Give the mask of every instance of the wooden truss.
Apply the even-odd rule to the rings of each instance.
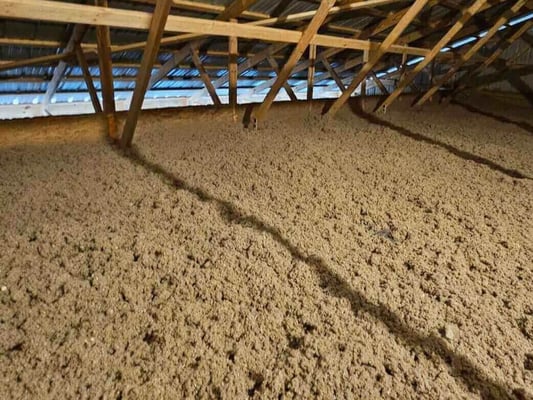
[[[386,109],[409,87],[413,86],[417,76],[429,68],[450,66],[441,77],[432,77],[430,89],[421,95],[416,104],[422,104],[459,73],[463,76],[454,86],[454,94],[489,77],[480,73],[490,66],[495,67],[499,75],[508,77],[516,87],[525,90],[520,75],[532,69],[527,66],[513,65],[501,57],[504,50],[518,39],[533,41],[528,32],[533,22],[526,22],[499,39],[487,57],[478,54],[495,40],[500,30],[510,19],[532,10],[530,0],[431,0],[315,0],[316,8],[305,12],[288,13],[290,1],[280,0],[271,15],[250,10],[260,0],[233,0],[225,7],[207,2],[184,0],[130,0],[148,7],[154,12],[109,7],[108,0],[93,0],[94,5],[45,0],[0,0],[0,17],[71,24],[71,35],[66,43],[39,39],[0,38],[0,46],[31,46],[60,49],[57,53],[24,60],[0,61],[0,71],[33,65],[54,65],[42,103],[45,110],[63,81],[74,79],[69,74],[69,65],[78,64],[95,111],[107,115],[109,135],[127,148],[131,145],[146,92],[159,89],[161,82],[182,79],[174,77],[174,69],[194,69],[199,74],[192,79],[202,83],[204,87],[190,97],[191,103],[210,96],[214,105],[221,106],[226,100],[218,94],[227,87],[228,101],[236,121],[239,97],[243,101],[239,77],[253,68],[256,76],[247,79],[262,81],[245,90],[248,98],[266,92],[264,99],[252,112],[256,122],[264,119],[282,87],[292,101],[303,97],[309,101],[316,97],[319,87],[329,87],[326,80],[332,80],[340,95],[326,113],[333,117],[360,86],[361,95],[366,95],[370,87],[376,87],[384,97],[381,108]],[[130,65],[138,70],[129,111],[121,136],[116,125],[115,89],[122,78],[113,76],[113,66],[125,65],[114,60],[121,52],[143,50],[141,62]],[[148,33],[145,41],[116,45],[111,42],[110,29],[144,31]],[[454,41],[475,34],[486,29],[486,34],[460,51],[442,51]],[[370,17],[370,22],[355,27],[339,22],[361,16]],[[101,102],[89,67],[95,64],[99,67]],[[94,26],[96,33],[96,43],[83,43],[84,33]],[[190,13],[200,13],[199,17],[186,17],[173,10],[186,10]],[[264,42],[265,46],[251,53],[250,43]],[[389,91],[391,81],[381,80],[391,76],[399,82]],[[416,57],[422,59],[411,68],[409,61]],[[223,58],[216,64],[209,61],[213,57]],[[389,12],[383,10],[392,3],[396,3]],[[440,7],[441,11],[433,16],[434,7]],[[299,92],[304,90],[306,95],[298,98]]]

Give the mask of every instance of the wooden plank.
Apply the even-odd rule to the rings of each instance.
[[[257,122],[264,119],[276,96],[283,85],[289,77],[294,67],[303,54],[306,49],[313,39],[328,14],[329,9],[334,5],[335,0],[321,0],[320,6],[310,23],[301,35],[301,38],[293,50],[287,61],[278,75],[276,80],[264,100],[253,116]]]
[[[498,19],[492,27],[488,30],[487,34],[473,44],[465,53],[461,55],[459,61],[443,76],[437,80],[437,82],[423,95],[415,102],[414,106],[420,106],[424,103],[444,84],[452,78],[462,65],[463,65],[483,47],[498,31],[498,30],[526,4],[527,0],[518,0],[511,8],[506,10]]]
[[[358,0],[353,2],[343,4],[331,7],[327,14],[333,15],[345,12],[349,12],[357,10],[370,8],[397,2],[404,1],[406,0],[368,0],[362,1]],[[311,19],[317,14],[317,10],[313,10],[282,16],[274,17],[252,22],[249,24],[259,26],[265,26],[298,22]]]
[[[511,36],[504,38],[492,54],[481,63],[473,68],[468,72],[463,75],[457,83],[451,95],[453,96],[468,87],[468,83],[476,76],[500,58],[501,54],[512,44],[519,39],[533,27],[533,21],[528,21],[521,25]]]
[[[391,14],[386,20],[376,26],[365,30],[358,35],[354,36],[354,38],[363,39],[377,34],[395,25],[399,20],[407,11],[409,7],[408,7]],[[426,34],[421,30],[416,30],[411,33],[401,36],[398,40],[399,43],[407,44],[408,43],[419,39]],[[343,72],[357,66],[363,62],[363,58],[361,55],[360,57],[352,59],[346,62],[344,66],[336,68],[336,72],[339,73]],[[322,62],[323,59],[330,57],[345,49],[330,48],[323,51],[317,56],[317,60]],[[333,77],[328,71],[315,76],[315,84],[323,80]],[[273,79],[255,88],[253,92],[258,92],[263,90],[270,86],[273,82]],[[294,70],[294,73],[299,72],[308,67],[307,61],[297,64]],[[447,58],[453,55],[449,53],[441,53],[438,57]],[[304,88],[302,83],[302,85],[295,86],[294,90],[299,91]],[[437,3],[437,0],[433,0],[427,3],[430,6]]]
[[[129,112],[127,116],[121,140],[121,145],[123,148],[131,146],[135,130],[144,99],[152,70],[153,65],[159,50],[160,42],[169,13],[172,0],[159,0],[156,4],[150,24],[150,27],[147,41],[147,45],[144,51],[140,67],[137,75],[135,88],[133,94]]]
[[[387,89],[381,80],[381,79],[378,78],[374,71],[370,71],[369,74],[369,75],[372,79],[378,88],[379,88],[383,95],[388,95],[388,91]]]
[[[109,26],[101,25],[96,25],[96,34],[98,53],[98,57],[100,73],[100,82],[103,104],[103,110],[107,120],[107,126],[108,136],[113,139],[118,139],[118,131],[115,116],[116,108],[115,101],[113,77],[111,53],[111,43]],[[108,10],[107,5],[107,0],[95,0],[95,3],[104,10]]]
[[[197,40],[194,41],[187,46],[185,46],[180,50],[174,53],[172,57],[163,65],[151,79],[149,83],[149,88],[165,77],[173,69],[190,53],[190,47],[197,49],[207,43],[207,39],[201,37],[204,36],[199,35]],[[254,4],[257,0],[233,0],[233,2],[222,11],[215,19],[219,21],[223,21],[235,18],[241,14],[248,8]],[[232,23],[236,24],[237,20],[233,20]],[[229,37],[235,37],[234,35]]]
[[[409,84],[415,79],[419,72],[423,70],[427,65],[431,63],[440,52],[456,35],[464,26],[468,20],[480,10],[487,1],[488,0],[476,0],[474,3],[464,9],[462,15],[457,21],[435,45],[429,54],[408,73],[400,81],[395,89],[380,105],[381,110],[385,111],[390,104],[395,101]]]
[[[343,92],[347,89],[346,88],[344,84],[335,70],[331,65],[327,59],[328,58],[322,58],[321,61],[324,66],[337,85],[341,91],[342,92]]]
[[[49,64],[72,57],[72,55],[63,53],[62,54],[58,54],[36,57],[29,59],[19,60],[13,61],[9,61],[0,65],[0,71],[13,69],[27,66],[38,65],[45,65]]]
[[[238,76],[247,70],[252,68],[270,56],[274,57],[276,53],[277,53],[288,46],[288,44],[278,43],[272,45],[261,51],[252,56],[238,65],[237,70]],[[217,89],[229,81],[229,74],[225,74],[213,82],[213,86]],[[190,100],[193,101],[207,94],[207,90],[204,90],[192,96],[191,96]]]
[[[292,101],[296,101],[298,100],[292,88],[288,82],[283,83],[283,87],[291,100]],[[277,75],[279,75],[280,70],[277,62],[272,56],[268,56],[270,57],[267,57],[267,60]]]
[[[42,106],[44,112],[48,113],[47,109],[50,102],[60,84],[68,65],[64,60],[60,60],[54,71],[52,78],[47,85],[47,89],[43,98]],[[71,35],[63,51],[66,54],[72,54],[75,48],[82,40],[87,30],[87,25],[77,24],[73,27]]]
[[[309,48],[309,60],[310,64],[308,68],[307,81],[307,101],[311,101],[313,99],[314,79],[315,72],[316,52],[316,46],[314,45],[310,45]]]
[[[216,106],[220,106],[222,104],[218,96],[209,76],[206,71],[200,59],[198,54],[198,50],[190,46],[190,50],[192,59],[194,64],[199,72],[201,78],[204,83],[213,102]]]
[[[229,63],[228,69],[229,81],[229,103],[232,108],[233,120],[236,121],[237,119],[237,105],[238,97],[237,99],[238,76],[237,57],[238,59],[238,41],[237,37],[229,37],[228,41]]]
[[[411,22],[427,3],[429,0],[416,0],[411,7],[402,17],[385,39],[379,46],[377,50],[373,52],[371,50],[369,57],[369,61],[364,64],[362,68],[352,81],[346,91],[342,93],[340,97],[335,101],[326,114],[332,118],[346,102],[361,82],[379,61],[382,57],[399,37]]]
[[[0,9],[0,17],[68,23],[83,23],[92,25],[109,26],[131,29],[148,30],[152,14],[140,11],[100,7],[46,0],[2,0],[3,5]],[[260,40],[269,42],[296,43],[300,42],[303,34],[299,31],[234,23],[173,15],[168,18],[165,28],[165,32],[182,32],[224,37],[235,36],[242,38]],[[359,50],[372,49],[379,47],[379,43],[363,40],[317,34],[312,39],[310,43],[320,46]],[[392,45],[388,47],[388,52],[401,54],[405,53],[422,56],[428,53],[429,49],[400,45]]]
[[[366,83],[367,79],[367,75],[362,79],[361,86],[360,94],[361,98],[361,106],[364,111],[365,108],[365,99],[367,92],[367,87]],[[369,51],[364,51],[363,58],[364,65],[368,63],[370,58],[370,54]]]
[[[81,70],[88,90],[95,113],[101,113],[102,109],[98,97],[91,74],[90,73],[89,67],[87,62],[82,48],[79,43],[75,47],[75,51],[79,65]]]

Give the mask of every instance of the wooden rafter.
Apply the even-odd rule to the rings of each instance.
[[[75,52],[77,57],[78,63],[82,72],[91,100],[94,109],[96,113],[101,113],[102,110],[94,84],[87,61],[83,52],[83,50],[78,43],[75,47]]]
[[[388,95],[388,93],[387,89],[383,83],[380,78],[378,78],[374,71],[370,71],[369,75],[372,80],[374,81],[375,85],[379,88],[383,95]]]
[[[139,11],[91,6],[46,0],[2,0],[3,5],[0,9],[0,16],[4,17],[67,23],[81,23],[130,29],[145,30],[149,29],[151,14]],[[299,43],[303,34],[299,31],[233,23],[172,15],[168,18],[165,28],[165,32],[186,32],[190,34],[197,34],[227,37],[231,36],[268,42]],[[359,50],[370,50],[378,47],[379,43],[363,40],[320,34],[316,34],[312,39],[310,44],[315,44],[319,46]],[[405,53],[422,56],[428,53],[429,49],[400,45],[393,45],[388,48],[388,52],[401,54]],[[128,48],[126,44],[122,50]]]
[[[513,32],[511,36],[503,39],[492,54],[481,63],[477,65],[465,74],[461,78],[456,84],[455,88],[451,94],[454,95],[468,87],[468,82],[482,71],[498,60],[502,53],[513,43],[520,38],[533,27],[533,21],[528,21]]]
[[[393,92],[380,105],[380,109],[385,110],[391,104],[416,77],[426,66],[430,64],[441,51],[461,30],[469,19],[479,11],[488,0],[476,0],[474,3],[464,9],[461,16],[457,21],[435,45],[429,54],[408,73],[404,75]]]
[[[366,38],[374,35],[395,25],[401,17],[407,12],[408,8],[406,8],[392,14],[382,23],[364,30],[357,38]],[[425,31],[417,29],[411,33],[403,35],[398,39],[398,43],[406,44],[418,40],[426,35]],[[346,61],[344,65],[336,68],[335,71],[339,73],[350,70],[364,62],[362,55]],[[330,48],[322,52],[317,56],[317,60],[321,61],[325,58],[332,56],[343,50],[341,49]],[[315,84],[332,76],[329,71],[315,75]],[[272,82],[268,81],[263,84],[255,88],[254,91],[261,91],[270,86]],[[299,72],[307,67],[307,61],[301,63],[295,68],[294,72]],[[447,53],[442,53],[437,56],[443,59],[453,57],[453,54]],[[305,87],[302,84],[293,88],[297,91],[301,90]],[[428,2],[428,6],[432,3]]]
[[[280,72],[262,104],[258,108],[253,117],[258,121],[264,119],[277,94],[290,75],[294,67],[305,51],[317,33],[320,27],[328,14],[329,10],[334,4],[336,0],[321,0],[320,5],[309,24],[303,32],[299,41],[293,50],[287,61]]]
[[[471,46],[464,54],[462,54],[459,60],[443,77],[439,78],[435,84],[423,95],[415,102],[415,106],[420,106],[425,102],[444,84],[452,77],[453,77],[460,67],[466,63],[473,56],[495,35],[502,26],[526,4],[527,0],[519,0],[514,3],[512,7],[503,13],[485,35]]]
[[[149,87],[151,87],[160,80],[162,79],[184,59],[188,54],[190,48],[197,49],[207,43],[207,39],[198,39],[176,52],[174,52],[172,56],[152,78],[149,83]],[[248,8],[254,4],[257,0],[233,0],[215,19],[219,21],[226,21],[237,17],[241,14]],[[232,23],[237,23],[235,19]],[[229,37],[235,37],[234,35]]]
[[[43,109],[46,113],[51,100],[60,84],[68,66],[68,65],[62,58],[54,70],[52,78],[48,83],[46,92],[43,99],[42,104]],[[86,25],[77,24],[73,27],[71,35],[63,51],[63,54],[71,54],[82,40],[87,29]]]
[[[260,52],[255,54],[249,58],[238,65],[237,70],[237,75],[241,74],[247,70],[252,68],[269,57],[274,57],[276,53],[287,47],[287,44],[279,43],[267,47],[267,48]],[[229,74],[225,74],[213,82],[213,86],[217,89],[229,81]],[[197,94],[192,96],[190,100],[193,101],[205,95],[206,91],[202,91]]]
[[[128,113],[121,139],[121,145],[123,148],[131,146],[132,140],[144,99],[153,65],[159,50],[160,42],[169,13],[172,0],[159,0],[156,4],[150,23],[147,45],[143,54],[141,65],[138,72],[129,112]]]
[[[190,50],[191,56],[194,64],[199,73],[202,80],[215,106],[219,106],[222,104],[218,96],[209,76],[206,71],[200,59],[198,54],[198,50],[191,45]]]
[[[405,13],[386,38],[375,51],[370,53],[368,62],[365,63],[359,72],[354,78],[347,89],[333,104],[327,112],[327,116],[334,116],[338,111],[346,102],[362,81],[378,62],[381,58],[395,42],[411,22],[422,9],[427,4],[428,0],[416,0],[408,11]]]
[[[288,81],[283,84],[283,88],[284,88],[287,94],[292,101],[296,101],[298,99],[297,98],[292,88],[288,82]],[[276,60],[271,56],[267,57],[267,60],[276,74],[277,75],[279,75],[280,71],[279,66]]]

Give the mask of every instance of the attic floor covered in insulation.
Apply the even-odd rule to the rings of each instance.
[[[398,101],[386,114],[365,114],[356,103],[344,108],[333,122],[318,118],[320,105],[274,104],[270,119],[256,131],[233,123],[229,112],[167,110],[142,114],[133,150],[127,156],[100,137],[102,123],[95,116],[2,123],[0,130],[0,390],[2,398],[225,398],[339,398],[425,398],[520,399],[533,397],[533,115],[530,109],[489,99],[465,97],[462,104],[428,105],[421,111],[409,109],[407,100]]]

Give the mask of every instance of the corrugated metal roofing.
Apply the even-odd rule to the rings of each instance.
[[[63,44],[56,47],[44,45],[28,46],[0,45],[0,60],[19,60],[61,53],[64,46],[68,41],[72,27],[65,24],[11,20],[3,20],[0,24],[0,37],[28,39],[57,42]],[[13,94],[13,101],[21,101],[20,93],[43,94],[46,90],[48,80],[53,76],[55,65],[21,67],[8,70],[0,70],[0,94]],[[151,92],[174,90],[185,90],[204,89],[199,76],[190,59],[186,58],[168,74],[168,78],[157,83]],[[113,71],[117,93],[131,91],[134,87],[134,78],[139,70],[133,65],[140,62],[142,55],[141,50],[112,53]],[[248,10],[271,15],[288,15],[316,9],[318,4],[307,0],[288,1],[284,0],[259,0]],[[66,72],[66,78],[59,85],[55,98],[58,102],[87,97],[86,88],[81,69],[76,66],[69,66]],[[377,11],[369,12],[361,10],[335,14],[329,22],[341,27],[356,29],[363,29],[374,25],[380,21]],[[209,67],[207,72],[213,80],[227,73],[223,68],[216,69],[212,66],[226,67],[228,56],[212,54],[227,51],[227,39],[215,38],[209,46],[210,55],[201,54],[201,60]],[[254,87],[259,85],[265,80],[276,76],[267,62],[262,62],[256,67],[243,72],[239,78],[239,85],[243,87]],[[146,32],[121,29],[111,29],[111,38],[114,45],[145,41],[147,36]],[[428,18],[435,20],[452,17],[455,13],[448,8],[438,4],[428,12],[422,12],[418,17],[422,21]],[[139,0],[110,0],[111,7],[149,11],[153,10],[153,5],[143,3]],[[240,40],[240,52],[256,53],[266,48],[269,44],[255,41]],[[403,1],[375,8],[385,16],[389,13],[407,6],[411,2]],[[214,19],[215,14],[173,9],[174,14]],[[353,56],[354,51],[345,51],[330,59],[333,68],[343,64],[344,60]],[[171,56],[171,51],[180,48],[183,44],[167,48],[158,55],[158,62],[163,65]],[[96,88],[100,90],[99,69],[96,60],[92,60],[90,68]],[[510,4],[506,2],[493,8],[486,14],[489,18],[497,18]],[[517,62],[531,65],[532,52],[530,47],[528,51],[522,51]],[[84,39],[84,43],[96,43],[95,28],[89,28]],[[306,78],[306,70],[293,75],[290,83],[299,84]],[[210,0],[203,2],[227,7],[233,0]],[[290,54],[291,45],[278,54],[278,61],[282,66],[284,58]],[[516,46],[511,46],[502,56],[511,58],[518,50]],[[439,39],[442,33],[425,37],[430,43]],[[387,56],[392,65],[398,62],[400,55]],[[405,32],[413,31],[418,27],[412,24]],[[454,2],[459,5],[471,3],[465,0]],[[85,3],[85,0],[68,0],[72,3]],[[317,70],[320,74],[323,70],[323,66],[318,63]],[[321,81],[319,85],[329,85],[332,81]],[[238,63],[245,61],[245,57],[239,57]],[[351,72],[346,72],[343,77],[350,76]],[[331,30],[329,34],[340,35]],[[41,98],[34,96],[31,101]]]

